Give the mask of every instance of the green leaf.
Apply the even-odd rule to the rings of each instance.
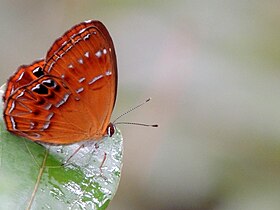
[[[0,124],[0,209],[34,209],[105,209],[115,194],[120,180],[123,152],[123,140],[120,131],[117,129],[115,134],[109,138],[105,138],[98,142],[92,141],[85,142],[86,146],[78,151],[65,166],[61,166],[67,159],[71,155],[72,155],[81,144],[77,144],[66,146],[58,146],[40,145],[29,140],[13,135],[6,130],[2,117],[1,116]],[[5,87],[2,86],[0,90],[1,99]],[[3,112],[3,105],[0,105],[0,111]]]

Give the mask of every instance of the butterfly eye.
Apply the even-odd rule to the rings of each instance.
[[[110,122],[107,128],[107,134],[110,138],[111,137],[113,136],[115,132],[115,128],[113,124],[111,123]]]
[[[33,91],[41,95],[49,94],[48,93],[48,88],[40,84],[37,84],[33,89],[32,87],[32,91]]]
[[[43,75],[44,75],[43,69],[41,67],[37,67],[31,72],[38,78]]]

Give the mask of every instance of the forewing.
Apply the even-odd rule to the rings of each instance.
[[[86,21],[74,26],[69,30],[67,31],[53,43],[52,47],[49,50],[46,56],[46,60],[47,60],[51,57],[61,48],[63,44],[69,40],[69,37],[71,37],[78,33],[81,30],[90,26],[94,26],[98,21]]]
[[[89,135],[92,137],[98,138],[105,135],[105,131],[109,122],[116,98],[117,80],[117,64],[115,52],[112,40],[107,30],[103,24],[97,21],[92,21],[89,27],[79,27],[80,25],[84,26],[83,23],[75,27],[65,34],[63,38],[63,45],[57,50],[57,42],[62,43],[62,41],[57,41],[54,46],[55,50],[48,50],[55,53],[47,61],[44,70],[50,74],[60,78],[66,83],[75,97],[79,102],[79,106],[76,108],[80,110],[80,116],[88,117],[89,131]]]

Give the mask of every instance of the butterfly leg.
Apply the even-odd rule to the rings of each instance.
[[[107,153],[105,152],[104,152],[104,156],[99,167],[101,173],[102,175],[102,168],[105,162],[107,157]],[[95,146],[95,150],[97,150],[99,147],[98,143],[95,143],[94,148]]]
[[[102,168],[105,162],[107,157],[107,153],[105,152],[104,151],[104,156],[100,166],[99,167],[101,174],[103,173],[102,170]]]
[[[71,154],[67,160],[63,163],[62,162],[62,166],[64,166],[69,163],[70,159],[71,159],[76,155],[78,151],[81,151],[79,150],[85,147],[85,144],[81,144],[73,153],[74,154]]]

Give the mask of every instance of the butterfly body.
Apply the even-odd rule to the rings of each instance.
[[[114,106],[116,98],[117,86],[117,65],[116,56],[112,40],[105,26],[100,21],[88,21],[79,24],[67,31],[63,36],[56,40],[48,52],[45,59],[39,60],[28,66],[21,66],[13,76],[8,80],[6,92],[3,98],[5,104],[4,113],[4,118],[7,130],[17,135],[25,137],[33,141],[52,144],[70,144],[90,139],[98,140],[107,134],[107,128],[111,126],[110,119]]]

